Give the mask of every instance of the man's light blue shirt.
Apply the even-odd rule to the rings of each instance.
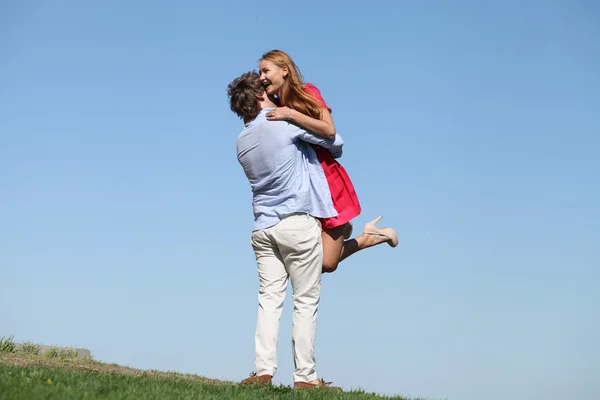
[[[322,138],[286,121],[268,121],[265,114],[271,109],[263,109],[258,116],[244,127],[237,140],[237,157],[250,183],[253,195],[254,230],[264,229],[275,225],[286,215],[294,213],[306,213],[317,218],[328,218],[337,216],[331,197],[327,181],[316,154],[311,144],[319,145],[329,150],[334,158],[340,157],[342,153],[343,139],[337,133],[334,141]]]

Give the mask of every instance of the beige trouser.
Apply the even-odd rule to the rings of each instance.
[[[319,221],[306,214],[295,214],[285,218],[273,227],[253,232],[252,245],[256,256],[260,284],[259,289],[259,305],[255,341],[255,362],[257,375],[274,375],[277,369],[277,350],[280,320],[289,276],[292,282],[294,307],[293,318],[292,343],[295,367],[294,382],[307,382],[317,379],[315,368],[315,341],[318,305],[320,298],[322,259],[321,226]]]

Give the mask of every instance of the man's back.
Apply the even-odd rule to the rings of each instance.
[[[265,115],[268,110],[263,110],[256,119],[245,126],[238,138],[237,143],[238,160],[242,166],[252,188],[255,223],[254,229],[264,229],[277,223],[287,214],[296,213],[306,213],[321,219],[337,214],[329,198],[318,197],[323,190],[314,191],[314,184],[326,185],[325,179],[311,179],[320,169],[316,156],[312,156],[315,151],[300,139],[307,137],[308,133],[284,121],[267,121]],[[322,139],[308,137],[309,140],[319,143],[332,143]],[[341,138],[334,148],[341,149]]]

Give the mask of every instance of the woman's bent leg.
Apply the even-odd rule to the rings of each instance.
[[[390,228],[376,228],[374,224],[382,218],[380,216],[375,220],[370,222],[365,225],[365,231],[360,235],[355,238],[344,241],[344,233],[348,228],[347,224],[322,232],[323,259],[323,273],[329,273],[333,272],[337,269],[339,262],[360,250],[387,242],[394,248],[397,244],[397,236],[394,230]]]
[[[323,262],[323,273],[330,273],[336,270],[340,260],[344,245],[344,238],[343,236],[346,226],[344,225],[332,229],[323,231],[322,234]]]

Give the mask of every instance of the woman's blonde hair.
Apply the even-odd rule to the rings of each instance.
[[[284,105],[301,113],[316,119],[321,119],[321,108],[319,104],[311,95],[304,91],[303,86],[303,78],[298,68],[290,56],[286,53],[280,50],[273,50],[263,54],[260,61],[264,60],[268,61],[280,68],[287,67],[288,74],[280,91],[280,95],[279,100],[281,105]]]

